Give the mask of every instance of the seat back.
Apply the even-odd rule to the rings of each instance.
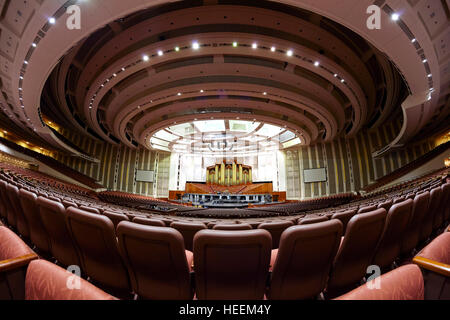
[[[134,217],[132,221],[135,223],[142,224],[142,225],[157,226],[164,227],[167,225],[161,220],[157,219],[153,219],[141,217]]]
[[[385,220],[387,214],[385,208],[381,208],[373,211],[354,215],[350,220],[347,226],[347,229],[333,264],[327,287],[327,292],[329,296],[333,296],[343,293],[361,280],[365,276],[367,267],[370,265],[375,250],[384,230]]]
[[[6,191],[9,198],[9,202],[11,206],[10,214],[14,214],[15,218],[11,218],[15,220],[15,226],[17,230],[23,237],[28,238],[29,236],[29,230],[27,222],[23,214],[19,198],[19,189],[15,186],[11,184],[7,184]],[[8,215],[8,223],[10,219]]]
[[[239,224],[218,224],[214,225],[212,229],[217,230],[250,230],[252,229],[251,225],[245,223],[241,223]]]
[[[130,288],[130,284],[127,270],[118,249],[114,225],[108,217],[101,215],[89,212],[73,207],[69,207],[66,211],[66,217],[69,230],[78,250],[82,265],[83,271],[92,279],[104,285],[114,288],[126,290]]]
[[[358,211],[357,210],[358,215],[360,213],[370,212],[373,211],[377,209],[377,206],[375,205],[367,205],[369,206],[364,206],[360,207]]]
[[[348,223],[352,217],[356,214],[356,210],[346,210],[346,211],[334,213],[331,217],[331,219],[335,219],[340,220],[343,226],[343,231],[344,235],[347,227],[347,225]]]
[[[13,226],[17,225],[16,224],[15,216],[13,212],[13,208],[10,202],[6,187],[7,187],[8,183],[0,179],[0,193],[1,199],[4,204],[5,209],[2,215],[8,223],[9,225]]]
[[[284,231],[281,237],[277,258],[273,267],[272,276],[270,287],[268,294],[268,299],[301,299],[312,298],[320,293],[325,287],[332,264],[338,249],[343,231],[342,223],[336,219],[332,220],[308,225],[299,225],[290,227]]]
[[[390,209],[387,215],[385,227],[381,240],[376,250],[373,260],[373,264],[377,265],[382,269],[388,268],[393,263],[400,253],[402,238],[406,231],[410,220],[413,206],[413,202],[410,198],[401,202],[395,203]]]
[[[180,232],[173,228],[142,225],[126,221],[121,221],[117,228],[117,232],[120,250],[127,266],[132,286],[133,291],[141,297],[145,299],[162,299],[187,300],[192,298],[193,294],[190,283],[190,279],[189,268],[185,253],[183,238]]]
[[[389,272],[382,275],[378,278],[369,281],[365,284],[337,298],[337,300],[424,300],[424,282],[420,268],[412,264],[408,264],[397,268]],[[380,288],[376,288],[377,282],[380,284]]]
[[[391,199],[389,200],[388,200],[378,204],[377,207],[378,208],[383,208],[388,212],[393,203],[393,200]]]
[[[25,296],[26,300],[116,300],[116,298],[106,293],[85,280],[46,260],[35,260],[30,263],[27,270],[25,281]],[[70,283],[73,287],[67,285]]]
[[[420,234],[422,227],[423,221],[428,211],[430,196],[430,192],[426,191],[415,196],[412,209],[410,221],[408,225],[407,230],[402,236],[401,254],[407,254],[411,252],[418,244],[420,238]]]
[[[6,222],[7,218],[7,202],[3,199],[4,195],[3,195],[5,191],[3,191],[3,183],[7,184],[2,180],[0,178],[0,217],[4,219]]]
[[[99,208],[97,208],[85,205],[81,205],[83,206],[79,206],[79,208],[85,211],[97,214],[100,214],[100,212]]]
[[[174,228],[179,231],[182,235],[184,240],[185,248],[186,250],[193,251],[193,239],[196,233],[201,230],[206,229],[206,228],[205,224],[201,223],[187,222],[172,222],[170,226],[170,227]]]
[[[53,255],[62,265],[67,266],[74,265],[81,266],[80,260],[77,251],[66,224],[66,211],[63,205],[59,202],[53,201],[43,197],[38,197],[37,201],[39,208],[39,213],[43,224],[50,239],[51,245],[51,252]]]
[[[295,224],[291,221],[279,221],[275,222],[272,222],[262,223],[258,225],[258,229],[263,229],[269,231],[271,235],[272,239],[272,248],[274,249],[279,247],[280,238],[283,232],[288,228],[294,225]]]
[[[436,187],[430,190],[430,199],[428,211],[424,218],[421,233],[420,241],[424,241],[430,237],[432,233],[433,229],[434,219],[435,215],[438,213],[442,196],[442,190],[440,187]]]
[[[320,216],[308,217],[308,215],[304,218],[299,220],[298,224],[301,225],[317,223],[322,222],[329,220],[329,217],[325,216]]]
[[[28,223],[30,238],[31,242],[40,250],[48,254],[51,250],[51,244],[50,239],[40,217],[38,204],[37,203],[37,194],[22,189],[19,191],[19,195],[22,211],[25,216]]]
[[[263,298],[270,260],[272,241],[270,234],[266,229],[252,230],[228,231],[222,230],[201,230],[194,236],[194,265],[196,276],[196,293],[198,299],[233,299],[237,300],[244,299],[250,300]]]
[[[105,210],[103,213],[103,215],[107,217],[113,222],[114,226],[115,229],[121,221],[129,221],[129,218],[125,214],[117,213]]]
[[[437,211],[435,214],[433,224],[433,230],[437,230],[441,227],[442,227],[444,220],[445,222],[446,211],[450,205],[449,201],[450,191],[450,183],[446,183],[441,186],[442,195],[441,193],[441,200]]]

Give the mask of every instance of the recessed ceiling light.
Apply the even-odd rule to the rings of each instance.
[[[203,93],[204,92],[203,88],[201,91],[200,89],[200,93]]]
[[[124,67],[120,70],[125,71],[125,68]]]
[[[33,47],[37,47],[37,44],[33,42],[32,45]]]
[[[432,74],[428,74],[427,76],[428,78],[432,77]]]
[[[267,92],[263,92],[263,95],[267,95]]]
[[[50,24],[55,24],[56,20],[54,17],[50,17],[48,20]]]
[[[317,61],[315,61],[314,64],[314,66],[318,67],[320,63]]]
[[[255,43],[253,43],[252,46],[253,49],[257,49],[257,44]]]
[[[238,45],[238,43],[237,42],[233,42],[232,45],[233,47],[237,47]]]
[[[177,46],[175,48],[176,53],[177,52],[181,49]]]
[[[149,61],[149,56],[148,55],[144,55],[143,57],[143,61]]]
[[[337,77],[339,75],[335,73],[334,76],[335,77]]]
[[[289,50],[286,52],[287,56],[292,56],[293,55],[293,51],[291,50]]]
[[[425,63],[427,62],[427,59],[423,59],[422,62]]]
[[[26,64],[28,64],[28,61],[26,60],[23,62]]]
[[[162,56],[164,54],[162,50],[160,50],[156,53],[158,53],[158,56]]]
[[[270,52],[275,52],[276,51],[276,47],[272,46],[270,50],[272,51]]]
[[[394,13],[391,15],[391,19],[394,21],[397,21],[399,18],[399,14],[398,13]]]
[[[142,107],[139,105],[136,107],[139,109]]]
[[[22,80],[23,80],[23,76],[18,77]]]
[[[344,83],[345,80],[343,79],[341,79],[341,83]]]
[[[116,77],[118,75],[115,73],[114,72],[113,77]]]
[[[178,96],[182,96],[181,95],[180,91],[179,93],[177,93]]]
[[[417,42],[416,41],[416,39],[414,38],[410,41],[413,43]]]
[[[200,47],[199,43],[195,41],[195,42],[192,43],[192,48],[195,50],[199,49]]]
[[[22,91],[22,88],[20,86],[19,91]]]

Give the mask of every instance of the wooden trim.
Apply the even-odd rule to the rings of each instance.
[[[13,269],[19,268],[23,266],[27,265],[33,260],[38,259],[38,258],[37,254],[33,253],[11,259],[0,261],[0,272],[4,272],[9,271]]]
[[[417,256],[413,258],[413,262],[420,266],[421,268],[434,272],[438,273],[447,277],[450,277],[450,265],[431,260],[420,256]]]

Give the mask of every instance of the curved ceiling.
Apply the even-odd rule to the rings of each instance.
[[[60,124],[112,143],[121,143],[130,147],[149,146],[148,140],[153,133],[176,123],[210,119],[237,119],[264,122],[287,127],[302,139],[302,144],[311,144],[357,133],[360,129],[376,127],[402,111],[405,118],[402,134],[393,145],[398,145],[418,133],[432,117],[433,110],[441,106],[440,87],[433,87],[434,94],[430,96],[430,85],[439,85],[439,72],[435,72],[438,61],[435,52],[430,52],[430,39],[423,33],[424,27],[408,25],[409,35],[399,36],[391,51],[386,45],[386,39],[403,30],[414,8],[407,6],[401,15],[402,29],[391,22],[388,27],[370,35],[356,23],[342,18],[342,9],[354,2],[354,8],[372,4],[368,1],[347,1],[343,6],[318,4],[310,1],[279,1],[287,4],[268,1],[155,1],[150,9],[145,1],[131,0],[126,2],[110,0],[107,7],[98,3],[75,1],[45,1],[31,13],[27,24],[22,27],[23,35],[15,50],[14,63],[19,73],[8,70],[13,83],[17,83],[17,89],[11,89],[12,96],[18,96],[7,105],[17,115],[9,118],[51,142],[53,138],[42,120],[41,113]],[[80,4],[83,22],[81,30],[64,31],[64,11],[71,4]],[[396,45],[402,45],[403,58],[412,61],[415,42],[420,42],[423,57],[428,62],[419,61],[405,69]],[[378,1],[386,14],[391,10],[390,1]],[[422,109],[420,117],[411,117],[409,110]],[[424,67],[430,71],[424,77],[414,65]],[[51,15],[57,18],[55,25],[46,21]],[[418,39],[411,43],[411,34]]]

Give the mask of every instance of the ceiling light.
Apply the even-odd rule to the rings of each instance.
[[[267,92],[263,92],[263,95],[267,95]]]
[[[232,45],[233,47],[237,47],[238,45],[238,43],[237,42],[233,42]]]
[[[23,62],[26,64],[28,64],[28,61],[26,60]]]
[[[37,47],[37,44],[33,42],[32,45],[33,47]]]
[[[339,75],[335,73],[334,76],[335,77],[337,77]]]
[[[115,73],[114,72],[113,77],[116,77],[118,75]]]
[[[54,17],[50,17],[48,20],[50,24],[55,24],[56,21]]]
[[[425,63],[427,62],[427,59],[423,59],[422,62]]]
[[[177,46],[175,48],[176,53],[177,52],[181,49]]]
[[[394,13],[391,15],[391,19],[394,21],[397,21],[399,18],[399,14],[398,13]]]
[[[120,69],[123,71],[125,71],[125,68]]]
[[[158,56],[162,56],[163,55],[163,51],[161,50],[158,51]]]
[[[177,93],[178,96],[182,96],[181,95],[180,91],[179,93]]]
[[[341,83],[344,83],[344,79],[341,79]]]
[[[432,77],[432,74],[428,74],[427,76],[428,78]]]
[[[149,61],[149,56],[148,55],[144,55],[143,57],[143,61]]]
[[[201,91],[200,89],[200,93],[203,93],[204,92],[203,88]]]
[[[416,41],[416,39],[414,38],[410,41],[413,43],[417,42]]]
[[[272,51],[270,52],[275,52],[276,51],[276,47],[272,46],[270,50]]]
[[[315,61],[314,64],[314,66],[318,67],[320,63],[317,61]]]
[[[293,55],[293,51],[292,50],[288,50],[286,54],[288,55],[286,56],[292,56]]]
[[[142,107],[139,105],[136,107],[139,109]]]
[[[253,43],[252,46],[253,49],[257,49],[257,44],[255,43]]]
[[[23,76],[18,77],[22,80],[23,80]]]
[[[196,50],[200,48],[200,46],[198,42],[194,42],[192,43],[192,47],[195,51]]]
[[[19,91],[22,91],[22,88],[20,86]]]

